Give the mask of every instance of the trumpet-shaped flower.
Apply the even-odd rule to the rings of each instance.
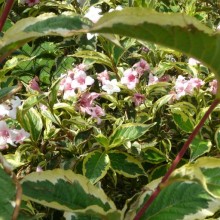
[[[125,70],[124,74],[123,72],[123,77],[121,79],[121,83],[126,85],[128,88],[129,89],[134,89],[137,83],[139,82],[138,75],[137,71],[130,68],[130,69]]]
[[[141,60],[133,65],[133,67],[137,72],[139,75],[140,78],[141,74],[142,76],[145,71],[149,71],[150,69],[149,65],[145,60],[141,59]]]
[[[194,89],[199,89],[203,84],[204,86],[204,81],[198,78],[192,78],[188,80],[186,80],[184,76],[179,75],[177,79],[174,87],[176,91],[177,97],[177,99],[185,95],[192,95]]]
[[[80,99],[79,102],[79,108],[81,112],[86,112],[87,109],[93,106],[93,102],[96,98],[100,96],[98,93],[93,92],[91,93],[84,93]]]
[[[210,88],[208,89],[211,93],[215,95],[216,94],[217,94],[218,83],[217,80],[214,79],[214,80],[209,83]]]
[[[59,91],[63,92],[63,98],[65,99],[69,99],[75,96],[76,95],[75,90],[77,89],[80,91],[85,91],[87,88],[87,86],[91,85],[94,83],[94,79],[92,77],[88,76],[87,76],[85,71],[86,69],[86,65],[82,64],[78,65],[74,68],[73,69],[68,71],[67,74],[68,75],[61,75],[62,79],[60,82],[60,84]]]
[[[118,87],[118,83],[116,79],[112,79],[110,82],[110,80],[106,80],[104,86],[103,84],[102,89],[108,93],[110,95],[114,93],[115,92],[120,92],[120,88]]]
[[[19,129],[15,129],[11,130],[11,133],[12,141],[16,143],[16,144],[19,143],[23,143],[24,140],[30,136],[30,134],[23,129],[17,130]]]
[[[109,75],[107,71],[108,70],[104,70],[104,71],[98,74],[97,75],[97,79],[104,85],[106,80],[109,80]]]
[[[13,140],[12,139],[10,129],[9,130],[8,126],[5,121],[0,121],[0,149],[4,149],[8,147],[7,146],[8,143],[13,144]]]
[[[100,106],[96,105],[95,107],[91,107],[86,109],[87,114],[91,115],[91,117],[97,119],[97,123],[100,124],[101,122],[101,121],[100,117],[105,115],[105,112],[104,111]]]
[[[75,72],[74,79],[71,83],[71,87],[74,89],[79,89],[81,91],[85,91],[87,88],[87,86],[92,85],[94,83],[94,79],[92,77],[85,75],[87,74],[83,71],[81,70],[76,73]]]
[[[39,79],[36,75],[31,81],[30,79],[29,86],[32,90],[36,90],[36,91],[40,92],[40,88],[38,82],[39,84]]]
[[[138,93],[134,94],[134,95],[132,99],[135,104],[135,106],[139,106],[140,105],[144,102],[145,98],[145,96],[139,93]]]

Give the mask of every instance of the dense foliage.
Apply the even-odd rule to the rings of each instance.
[[[220,66],[218,62],[220,35],[218,30],[220,9],[219,1],[174,1],[144,1],[140,0],[126,1],[103,0],[83,1],[68,1],[20,0],[14,4],[2,31],[0,41],[0,86],[0,161],[2,165],[0,169],[0,218],[10,219],[15,209],[20,219],[134,219],[140,209],[150,196],[168,170],[176,156],[215,99],[219,96],[217,80],[219,76]],[[161,191],[140,219],[215,219],[219,218],[220,202],[220,162],[219,158],[220,138],[219,104],[211,114],[198,134],[193,140],[178,166],[166,183],[160,186]],[[0,1],[2,13],[6,3]]]

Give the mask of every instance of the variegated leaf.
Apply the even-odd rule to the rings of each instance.
[[[16,187],[11,178],[2,168],[0,165],[0,167],[0,207],[0,219],[3,220],[11,219],[14,210],[15,204],[16,191]]]
[[[113,133],[110,137],[110,148],[116,147],[121,145],[127,141],[133,141],[137,139],[143,135],[152,127],[157,123],[148,124],[134,123],[127,123],[129,124],[124,124],[118,127]]]
[[[108,152],[108,155],[110,159],[110,165],[113,170],[118,173],[127,177],[134,178],[141,175],[145,175],[145,172],[141,164],[141,162],[132,156],[126,153],[120,152],[122,151],[115,151],[117,150]]]
[[[23,190],[24,199],[33,201],[45,206],[64,211],[74,213],[87,213],[92,215],[104,217],[109,210],[113,212],[117,210],[114,204],[106,195],[102,190],[94,186],[90,183],[88,179],[81,175],[74,173],[70,170],[55,169],[41,172],[35,172],[25,176],[21,182]]]
[[[94,151],[90,153],[84,158],[83,165],[83,174],[89,179],[91,183],[95,184],[97,182],[105,176],[110,166],[109,156],[104,152],[98,151]]]
[[[39,37],[50,35],[54,35],[66,37],[72,36],[81,33],[85,32],[91,26],[91,22],[87,19],[79,15],[72,16],[68,16],[60,15],[58,16],[52,13],[46,13],[40,15],[37,17],[30,17],[19,20],[19,21],[4,33],[4,37],[0,41],[0,56],[4,56],[10,52],[21,46],[25,43]]]
[[[199,184],[195,180],[195,182],[190,181],[186,182],[176,181],[163,188],[158,196],[151,205],[146,211],[140,219],[141,220],[152,220],[165,219],[169,220],[173,219],[178,220],[187,220],[204,219],[208,216],[212,216],[219,208],[219,204],[220,200],[214,198]],[[160,179],[152,182],[145,187],[147,191],[134,198],[129,205],[130,209],[126,212],[125,220],[129,220],[134,218],[139,210],[149,197],[152,192],[162,179]]]

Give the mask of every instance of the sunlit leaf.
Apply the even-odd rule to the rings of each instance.
[[[84,158],[83,165],[83,173],[90,181],[93,184],[97,182],[105,176],[110,166],[110,162],[109,157],[106,153],[99,151],[94,151],[90,153]]]

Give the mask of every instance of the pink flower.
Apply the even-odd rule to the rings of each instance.
[[[192,95],[192,94],[194,91],[194,89],[199,89],[203,84],[204,86],[204,81],[198,78],[192,78],[188,80],[186,80],[184,76],[179,75],[177,79],[174,87],[176,91],[177,95],[177,99],[185,95]]]
[[[164,75],[157,80],[160,82],[166,82],[170,81],[170,75],[166,74],[167,75]]]
[[[87,108],[86,109],[87,114],[91,115],[91,117],[97,119],[97,123],[100,124],[101,122],[101,121],[100,117],[105,115],[105,112],[104,111],[100,106],[96,105],[95,107],[91,107]]]
[[[155,76],[151,73],[150,72],[149,77],[148,85],[152,85],[158,82],[159,82],[159,80],[157,76]]]
[[[149,65],[145,60],[141,59],[141,60],[133,65],[133,67],[137,72],[139,75],[140,78],[141,74],[142,76],[145,71],[149,71],[150,69]]]
[[[145,98],[145,96],[139,93],[138,93],[134,94],[134,95],[132,99],[135,104],[135,106],[138,106],[144,102]]]
[[[77,89],[80,91],[85,91],[87,88],[87,86],[91,85],[94,83],[94,79],[89,76],[87,76],[84,70],[86,69],[86,65],[82,64],[78,65],[74,68],[73,69],[68,71],[66,77],[60,76],[63,77],[61,81],[60,82],[60,86],[59,90],[62,91],[63,91],[63,97],[64,99],[68,99],[74,97],[75,95],[75,90]]]
[[[87,86],[92,85],[94,83],[94,79],[89,76],[87,76],[85,72],[81,70],[79,70],[76,74],[75,72],[74,79],[71,83],[71,87],[75,89],[79,89],[81,91],[85,91],[87,88]]]
[[[11,135],[13,142],[17,143],[15,144],[19,143],[23,143],[24,140],[30,136],[30,134],[23,129],[17,130],[19,129],[15,129],[11,130]]]
[[[8,147],[7,146],[8,143],[13,145],[13,141],[12,141],[10,129],[9,130],[8,126],[5,121],[0,121],[0,149],[4,149]]]
[[[214,79],[214,80],[209,83],[210,88],[209,89],[210,92],[215,95],[216,94],[217,94],[218,83],[217,80]]]
[[[175,91],[171,91],[169,92],[170,96],[170,101],[169,99],[168,103],[171,104],[176,100],[177,100],[177,95]]]
[[[104,71],[98,74],[97,75],[97,79],[104,85],[106,80],[109,80],[109,76],[107,70],[104,70]]]
[[[93,106],[93,102],[96,98],[100,96],[98,93],[93,92],[91,93],[84,93],[80,99],[79,101],[80,105],[79,107],[81,111],[82,112],[86,112],[86,109],[91,107]]]
[[[39,81],[39,79],[36,75],[29,83],[30,88],[33,90],[35,90],[39,92],[41,91],[38,83]]]
[[[47,110],[49,108],[45,105],[40,103],[39,108],[40,106],[41,111]]]
[[[63,91],[63,97],[64,99],[68,99],[75,96],[75,90],[76,89],[72,88],[71,84],[73,80],[72,79],[70,76],[66,76],[68,77],[63,78],[60,83],[60,87],[59,90],[62,91]]]
[[[28,4],[29,8],[30,7],[34,5],[39,3],[41,1],[39,0],[25,0],[25,3]]]
[[[134,89],[136,85],[139,81],[139,79],[137,77],[138,74],[137,71],[133,70],[131,68],[126,70],[125,71],[123,74],[124,75],[121,79],[121,83],[126,85],[128,88],[129,89]]]

